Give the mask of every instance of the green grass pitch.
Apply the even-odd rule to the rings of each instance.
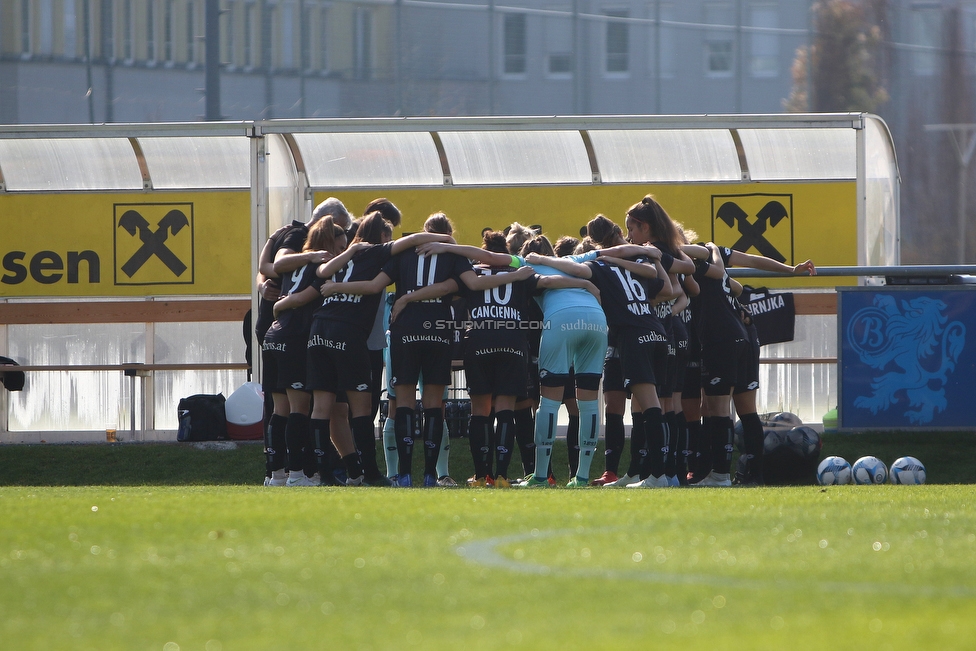
[[[616,649],[620,648],[783,649],[969,649],[976,636],[976,493],[967,485],[882,486],[632,490],[350,489],[269,489],[253,486],[2,487],[0,495],[0,648],[22,651],[39,649],[194,651],[297,649]]]

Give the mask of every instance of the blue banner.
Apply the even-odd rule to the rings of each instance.
[[[976,336],[976,287],[936,287],[921,288],[896,287],[840,289],[838,318],[840,382],[840,427],[844,429],[976,429],[976,342],[969,341],[969,336]]]

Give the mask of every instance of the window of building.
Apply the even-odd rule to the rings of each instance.
[[[318,37],[318,43],[317,47],[318,57],[317,63],[321,72],[328,72],[330,63],[328,53],[329,40],[328,19],[328,9],[323,5],[318,12],[318,27],[317,31]]]
[[[363,7],[357,7],[355,14],[354,29],[354,75],[356,79],[368,79],[372,78],[373,57],[372,46],[373,15],[370,9]]]
[[[221,8],[220,28],[222,49],[221,56],[221,63],[232,68],[235,64],[235,52],[237,19],[239,8],[239,4],[235,2]]]
[[[20,49],[22,57],[29,58],[32,50],[31,25],[31,5],[30,0],[21,0],[20,21]]]
[[[550,7],[551,10],[565,12],[566,16],[546,16],[545,21],[545,40],[547,56],[547,74],[554,78],[571,78],[574,69],[573,50],[573,23],[567,6]]]
[[[38,34],[37,53],[44,55],[51,55],[53,52],[53,13],[52,0],[39,0],[38,5]]]
[[[63,53],[66,58],[75,58],[77,55],[77,17],[75,4],[73,0],[67,0],[64,4],[63,46]]]
[[[605,72],[609,75],[626,75],[629,71],[629,24],[623,20],[629,17],[629,10],[604,10],[603,15],[607,17],[605,32]]]
[[[254,2],[245,5],[244,13],[243,42],[244,63],[245,67],[254,68],[258,63],[257,31],[258,27],[257,13],[258,9]]]
[[[727,77],[732,76],[734,69],[734,10],[729,4],[709,4],[705,6],[705,23],[711,27],[706,28],[704,57],[706,75],[712,77]]]
[[[676,20],[676,12],[673,4],[655,3],[649,7],[649,14],[652,19],[660,18],[661,26],[652,23],[649,27],[649,35],[647,41],[650,45],[648,49],[649,57],[649,70],[651,75],[658,75],[662,78],[673,78],[675,74],[676,49],[678,43],[676,29],[673,24]],[[660,37],[660,44],[656,42]]]
[[[941,44],[942,18],[940,6],[929,4],[913,5],[910,12],[912,45],[917,46],[913,51],[911,57],[912,70],[915,75],[922,76],[932,76],[938,72],[939,64],[938,48]]]
[[[774,30],[779,27],[779,17],[777,5],[768,4],[755,4],[750,6],[749,25],[761,31],[753,31],[750,35],[750,72],[753,77],[776,77],[779,73],[779,35],[773,32],[760,30]]]
[[[291,69],[295,68],[294,46],[295,46],[294,22],[295,8],[293,2],[284,2],[280,7],[280,67],[287,69]]]
[[[527,71],[527,43],[526,20],[525,14],[517,14],[512,13],[503,15],[503,52],[502,71],[504,75],[524,75]]]
[[[173,63],[175,51],[174,44],[174,18],[175,4],[174,0],[164,0],[163,41],[163,59],[168,63]]]
[[[156,48],[157,42],[156,33],[157,19],[156,2],[153,0],[149,0],[146,7],[146,48],[145,53],[146,59],[150,64],[154,64],[157,59],[157,52]]]
[[[313,69],[314,65],[314,49],[312,45],[313,37],[313,26],[315,18],[315,12],[310,4],[303,4],[303,14],[299,25],[300,29],[300,52],[301,60],[299,64],[302,70],[308,71]]]
[[[133,5],[132,0],[123,0],[122,5],[122,13],[121,17],[122,25],[122,50],[121,54],[123,59],[130,62],[134,59],[134,45],[133,41],[134,27],[133,20],[134,22]]]
[[[109,0],[102,0],[100,7],[101,13],[101,36],[102,40],[101,51],[101,55],[109,61],[113,61],[117,58],[116,51],[117,40],[115,30],[117,23],[117,18],[113,10],[113,3]]]
[[[198,42],[196,31],[197,26],[196,15],[196,8],[194,2],[187,0],[186,7],[186,62],[191,65],[195,64],[198,60],[197,52]]]

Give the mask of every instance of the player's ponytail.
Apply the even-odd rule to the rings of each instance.
[[[587,235],[591,240],[602,248],[608,248],[621,243],[623,239],[622,232],[619,226],[603,215],[599,214],[587,223]]]
[[[359,225],[354,239],[352,243],[362,242],[366,242],[370,244],[379,244],[384,242],[384,239],[392,236],[392,225],[383,217],[382,213],[378,211],[374,211],[365,216]]]
[[[423,230],[428,233],[432,233],[448,235],[452,235],[454,231],[453,223],[450,220],[443,212],[438,212],[430,215],[425,222]]]
[[[627,212],[627,217],[643,222],[649,226],[651,239],[652,241],[661,243],[667,248],[667,252],[674,255],[679,247],[683,244],[673,221],[665,210],[652,195],[646,195],[640,202],[630,207]]]

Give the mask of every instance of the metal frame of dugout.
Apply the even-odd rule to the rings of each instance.
[[[827,114],[329,119],[178,124],[36,125],[0,126],[0,219],[8,251],[25,251],[20,274],[0,270],[20,284],[0,284],[0,354],[29,352],[21,361],[47,366],[198,364],[202,366],[239,363],[229,356],[192,358],[160,354],[189,337],[213,331],[215,339],[237,337],[238,318],[258,301],[253,282],[258,254],[269,232],[294,218],[307,219],[314,204],[333,193],[355,211],[375,196],[386,195],[405,210],[404,231],[416,230],[433,208],[444,208],[460,226],[461,241],[474,244],[483,226],[500,227],[513,220],[543,225],[548,232],[575,233],[592,214],[622,209],[647,192],[654,193],[676,218],[723,244],[713,212],[717,200],[767,201],[776,194],[792,213],[766,234],[787,236],[777,248],[799,260],[812,256],[820,266],[898,264],[899,175],[889,132],[881,119],[866,113]],[[84,265],[71,270],[65,252],[91,250],[102,260],[103,277],[124,281],[113,259],[133,254],[112,248],[122,244],[138,247],[139,240],[114,227],[113,204],[173,203],[192,206],[197,237],[193,284],[90,284]],[[178,384],[182,395],[214,392],[244,372],[233,369],[203,372],[150,370],[142,382],[146,408],[140,416],[144,430],[161,430],[155,405],[171,410],[161,391]],[[141,327],[113,356],[100,357],[56,347],[36,356],[25,343],[35,331],[50,331],[51,342],[100,324]],[[79,403],[77,394],[60,393],[59,382],[72,385],[73,372],[57,371],[43,389],[44,399],[30,408],[40,413]],[[20,430],[55,441],[63,431],[98,433],[102,428],[69,410],[43,428]],[[131,421],[131,399],[120,384],[117,389],[119,422]],[[819,314],[832,312],[831,300],[809,296]],[[8,435],[9,397],[4,395],[0,434]],[[216,282],[219,270],[237,269],[228,285]],[[577,215],[552,215],[552,205],[571,206]],[[810,281],[775,280],[770,285],[812,286]],[[60,273],[80,281],[40,284]],[[807,352],[793,356],[803,361],[826,355]],[[117,410],[98,397],[100,412]],[[821,243],[824,231],[841,247]],[[175,249],[186,229],[169,238]],[[50,246],[36,237],[63,238]],[[46,228],[29,230],[42,219]]]

